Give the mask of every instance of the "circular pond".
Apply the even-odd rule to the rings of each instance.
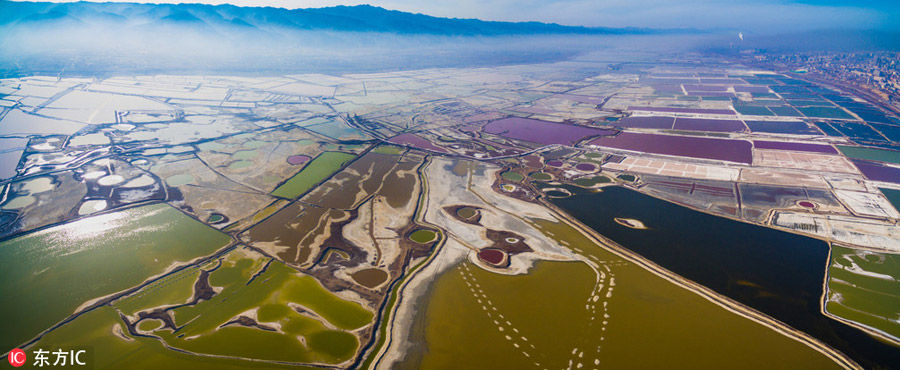
[[[101,211],[107,208],[107,200],[88,200],[83,203],[80,207],[78,211],[78,215],[87,215]]]
[[[307,162],[311,159],[311,157],[304,155],[292,155],[287,158],[287,162],[292,165],[299,165],[303,164]]]
[[[504,251],[499,249],[493,248],[486,248],[478,251],[478,258],[483,261],[491,265],[496,266],[504,266],[508,261],[508,254]]]
[[[553,179],[553,176],[547,173],[541,172],[534,172],[529,175],[532,179],[540,181],[549,181]]]
[[[350,275],[354,281],[363,286],[369,288],[373,288],[381,284],[387,280],[388,276],[387,272],[383,270],[375,268],[371,268],[365,269],[356,272]]]
[[[227,221],[227,217],[221,214],[217,213],[213,213],[208,217],[208,222],[211,224],[215,224]]]
[[[425,244],[434,241],[436,238],[436,234],[433,230],[421,229],[412,233],[409,237],[411,240],[421,244]]]
[[[798,204],[799,206],[810,209],[814,209],[816,208],[816,204],[812,202],[808,201],[802,201],[798,202]]]
[[[122,176],[118,175],[109,175],[107,176],[102,177],[98,180],[98,184],[102,186],[111,186],[116,185],[121,183],[125,180]]]
[[[589,163],[580,163],[575,166],[576,170],[587,172],[591,172],[596,171],[597,167],[595,164]]]
[[[511,181],[518,182],[524,179],[524,176],[518,173],[511,171],[508,171],[501,173],[501,177],[507,180]]]

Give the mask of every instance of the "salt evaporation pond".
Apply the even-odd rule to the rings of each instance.
[[[672,129],[675,121],[674,117],[658,116],[633,116],[619,120],[615,125],[620,127],[637,128],[660,129]]]
[[[879,163],[862,160],[852,159],[853,164],[868,178],[871,180],[888,182],[900,184],[900,169],[883,165]]]
[[[768,149],[785,150],[800,151],[820,153],[831,154],[838,154],[838,151],[833,147],[829,145],[805,143],[769,141],[764,141],[754,140],[754,147],[758,149]]]
[[[665,112],[670,113],[680,113],[703,114],[736,115],[734,111],[726,109],[711,109],[689,108],[665,107],[649,107],[629,106],[627,110],[636,111]]]
[[[808,126],[806,123],[798,121],[745,121],[746,124],[752,132],[778,133],[785,134],[821,135],[821,132]]]
[[[443,148],[434,145],[430,142],[420,137],[413,134],[402,134],[394,137],[388,140],[388,142],[396,144],[409,146],[425,150],[439,152],[443,153],[447,153],[447,150]]]
[[[299,165],[303,164],[307,162],[311,159],[311,157],[304,155],[294,155],[287,158],[287,162],[292,165]]]
[[[742,121],[738,120],[701,119],[697,118],[675,118],[674,129],[679,130],[701,131],[724,132],[739,132],[743,131],[747,128]]]
[[[664,135],[624,132],[614,137],[606,137],[593,140],[589,144],[600,146],[635,151],[687,157],[720,160],[750,164],[752,160],[751,145],[749,141],[711,138]]]
[[[611,135],[617,132],[613,130],[571,125],[517,117],[510,117],[491,122],[484,127],[484,132],[505,137],[547,145],[552,144],[573,145],[586,137]]]

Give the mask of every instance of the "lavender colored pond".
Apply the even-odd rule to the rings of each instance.
[[[406,134],[401,134],[389,139],[388,142],[400,145],[408,146],[425,150],[438,152],[445,153],[449,152],[445,149],[434,145],[430,142],[418,136],[413,134],[405,133]]]
[[[596,169],[596,165],[589,163],[580,163],[575,166],[575,168],[581,171],[590,172],[595,171]]]
[[[883,165],[879,163],[855,159],[850,159],[854,164],[866,177],[872,180],[896,183],[900,184],[900,169]]]
[[[838,151],[833,147],[829,145],[805,143],[769,141],[758,141],[754,141],[754,146],[759,149],[768,149],[785,150],[800,151],[820,153],[831,154],[838,154]]]
[[[633,116],[624,118],[615,123],[615,126],[621,127],[636,128],[665,129],[672,129],[675,119],[674,117],[654,116]]]
[[[594,145],[650,153],[729,161],[750,164],[752,159],[751,146],[750,141],[709,138],[676,136],[624,132],[614,137],[597,138],[589,143]]]
[[[484,128],[484,132],[514,139],[544,144],[555,144],[572,145],[587,137],[596,136],[605,136],[614,134],[616,130],[580,126],[516,117],[512,117],[490,122]]]
[[[733,85],[747,85],[748,83],[742,79],[732,78],[701,78],[700,81],[703,84],[712,84]]]
[[[751,132],[783,133],[784,134],[813,135],[822,135],[819,131],[808,126],[806,123],[798,121],[745,121]]]
[[[684,89],[689,92],[697,91],[698,92],[702,91],[703,92],[727,92],[727,86],[717,85],[684,85]]]
[[[287,158],[287,162],[292,165],[299,165],[303,164],[307,162],[311,159],[311,157],[304,155],[292,155]]]
[[[743,131],[747,128],[742,121],[738,120],[699,119],[697,118],[684,118],[678,117],[674,123],[674,129],[679,130],[704,131],[721,132],[739,132]]]
[[[723,109],[710,109],[688,108],[662,107],[649,107],[629,106],[627,110],[638,111],[665,112],[676,113],[708,114],[734,115],[736,114],[733,110]]]

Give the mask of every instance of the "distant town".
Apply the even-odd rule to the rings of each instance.
[[[780,53],[763,50],[746,50],[741,53],[744,58],[742,62],[754,65],[761,65],[776,69],[783,69],[802,74],[806,73],[812,77],[824,79],[842,85],[852,84],[884,100],[890,105],[890,109],[896,112],[900,111],[900,53],[883,51],[879,52],[855,53],[838,52]]]

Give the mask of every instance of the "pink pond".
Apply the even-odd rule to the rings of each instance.
[[[766,141],[754,140],[754,146],[759,149],[770,149],[783,150],[800,151],[830,154],[838,154],[838,151],[830,145],[824,144],[801,143],[793,142],[788,142]]]
[[[407,133],[405,134],[401,134],[389,139],[388,142],[396,144],[403,145],[435,152],[448,153],[446,149],[436,146],[430,142],[416,135]]]
[[[311,157],[304,155],[294,155],[287,158],[287,162],[292,165],[299,165],[303,164],[307,162],[311,159]]]
[[[604,147],[608,147],[640,152],[708,159],[745,163],[751,163],[752,157],[751,145],[749,141],[699,137],[695,137],[649,134],[624,132],[614,137],[606,137],[593,140],[589,144]]]
[[[798,203],[801,206],[807,208],[815,208],[815,204],[812,203],[807,201],[802,201]]]

